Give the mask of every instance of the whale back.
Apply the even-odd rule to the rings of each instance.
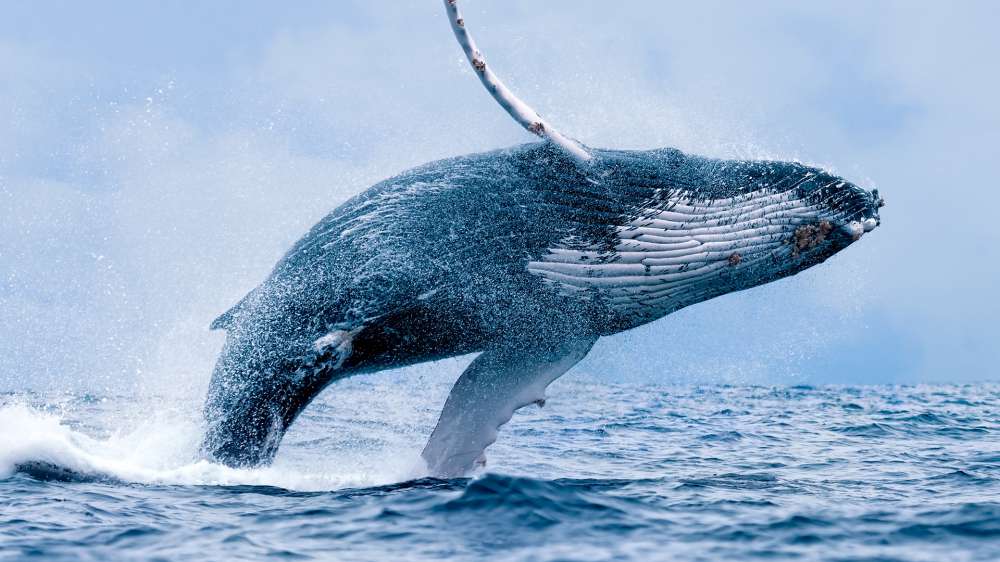
[[[238,332],[242,326],[258,325],[261,316],[286,317],[296,310],[324,311],[322,325],[357,322],[402,305],[404,301],[435,291],[482,286],[479,297],[491,295],[523,296],[534,291],[538,280],[527,272],[526,263],[540,257],[561,240],[610,241],[614,228],[655,193],[653,189],[621,181],[627,171],[635,172],[644,159],[616,153],[601,182],[587,176],[566,156],[543,142],[499,151],[453,158],[424,165],[378,183],[331,212],[298,241],[277,264],[266,281],[212,323],[212,327]],[[663,151],[662,158],[682,158],[678,151]],[[645,173],[651,179],[656,178],[656,166],[649,166]]]

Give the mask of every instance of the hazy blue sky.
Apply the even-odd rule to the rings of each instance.
[[[211,320],[262,279],[287,247],[331,208],[376,181],[428,160],[530,141],[481,89],[454,42],[438,0],[401,2],[3,2],[0,40],[0,387],[68,385],[119,390],[134,384],[204,386],[223,337],[206,329]],[[465,17],[493,66],[510,85],[561,129],[590,145],[617,148],[671,147],[712,156],[797,159],[831,168],[861,185],[879,188],[887,200],[881,228],[829,262],[794,278],[690,308],[632,333],[603,340],[575,373],[617,379],[684,382],[897,382],[998,380],[998,161],[1000,157],[1000,38],[994,29],[1000,10],[996,2],[621,2],[469,0]],[[452,377],[462,365],[453,361],[439,369]]]

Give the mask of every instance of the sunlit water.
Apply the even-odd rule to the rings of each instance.
[[[747,559],[848,560],[1000,560],[1000,386],[838,387],[702,387],[615,385],[560,381],[550,388],[547,406],[520,411],[488,453],[487,472],[470,479],[440,480],[421,478],[418,456],[447,388],[431,382],[382,379],[355,379],[332,388],[306,411],[286,440],[274,466],[241,472],[197,460],[197,404],[120,397],[11,394],[0,396],[0,558],[81,559],[291,559],[392,560],[743,560]]]

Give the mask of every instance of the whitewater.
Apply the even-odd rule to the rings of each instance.
[[[11,392],[0,397],[0,559],[291,559],[366,560],[396,557],[408,560],[749,560],[765,558],[807,560],[996,560],[1000,535],[1000,386],[694,386],[597,383],[571,376],[552,385],[546,407],[522,409],[488,451],[488,467],[471,478],[442,480],[423,477],[418,455],[448,387],[445,380],[419,379],[408,385],[390,374],[349,380],[320,396],[290,431],[273,466],[250,470],[233,469],[197,459],[201,428],[197,401],[170,402],[167,398]]]

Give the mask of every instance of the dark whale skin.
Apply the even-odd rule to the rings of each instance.
[[[208,458],[234,466],[255,466],[272,460],[283,434],[301,410],[327,385],[342,377],[480,351],[502,341],[553,341],[609,335],[644,324],[693,302],[681,301],[645,314],[613,307],[595,291],[567,294],[527,269],[555,247],[583,249],[607,263],[616,261],[616,231],[651,212],[668,208],[680,197],[711,201],[768,189],[777,193],[793,190],[802,200],[830,208],[830,214],[843,223],[877,216],[877,197],[818,169],[792,162],[721,160],[686,155],[674,149],[635,151],[591,150],[595,160],[584,168],[545,142],[454,158],[423,165],[381,182],[336,208],[309,231],[277,264],[269,278],[211,325],[227,330],[227,340],[212,377],[205,408],[206,436],[202,449]],[[823,260],[852,242],[837,231],[824,243],[791,259],[775,260],[725,272],[698,296],[698,301],[791,275]],[[349,333],[349,344],[320,350],[317,341],[330,333]]]

